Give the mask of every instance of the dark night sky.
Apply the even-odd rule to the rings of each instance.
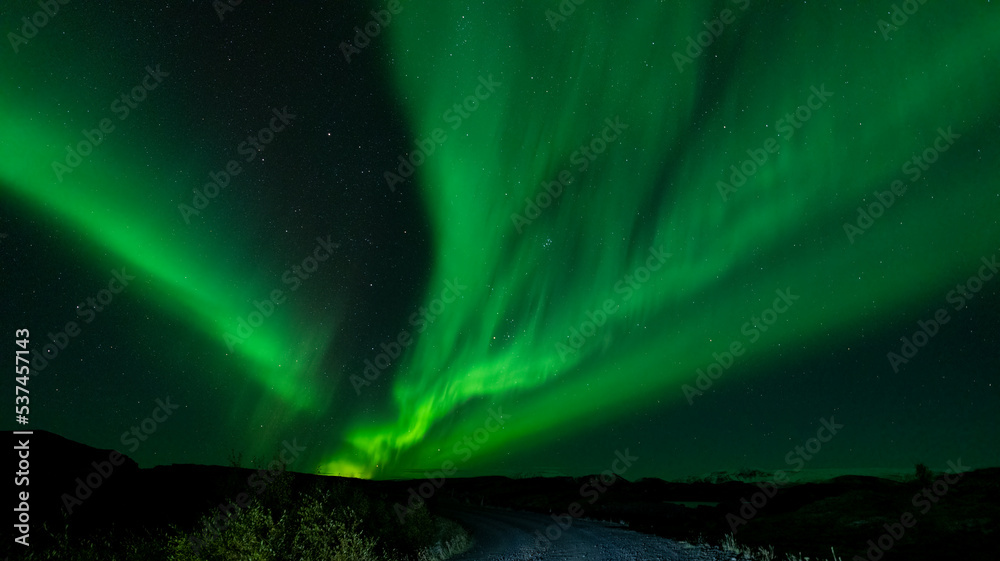
[[[225,464],[231,451],[268,458],[293,438],[308,448],[294,470],[368,477],[417,477],[451,459],[465,475],[578,474],[605,470],[622,450],[639,458],[625,476],[674,478],[746,467],[830,472],[910,469],[919,461],[939,470],[958,458],[973,468],[999,465],[1000,275],[987,266],[1000,256],[999,110],[1000,14],[991,3],[928,3],[892,28],[891,6],[751,2],[584,4],[560,20],[554,2],[402,2],[392,15],[383,3],[243,3],[220,17],[209,2],[66,4],[33,34],[21,28],[39,9],[35,2],[9,1],[0,16],[0,196],[3,333],[29,329],[33,362],[28,425],[4,418],[3,429],[45,429],[93,446],[123,450],[145,466],[174,463]],[[936,313],[948,319],[905,364],[892,357]],[[178,407],[141,442],[122,437],[168,399]],[[844,425],[807,460],[794,451],[816,437],[825,420]],[[346,59],[344,46],[378,16],[378,35]],[[231,178],[201,205],[194,195],[229,166]],[[80,333],[63,337],[67,322],[76,322]],[[115,276],[134,277],[120,292]]]

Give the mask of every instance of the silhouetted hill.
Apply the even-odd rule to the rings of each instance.
[[[583,517],[612,522],[624,521],[632,529],[690,542],[702,539],[718,544],[726,534],[735,533],[737,541],[745,545],[775,547],[777,554],[800,553],[816,558],[829,558],[831,545],[844,560],[859,554],[863,559],[873,543],[892,544],[882,555],[881,560],[993,559],[1000,546],[1000,467],[965,472],[959,476],[935,474],[933,481],[898,481],[868,476],[842,476],[826,481],[779,485],[729,480],[719,483],[700,481],[681,483],[648,478],[633,482],[622,480],[600,488],[600,476],[516,480],[487,478],[449,480],[442,496],[450,500],[562,515],[570,511],[572,502],[581,505]],[[909,513],[915,525],[904,529],[901,538],[882,538],[888,524],[898,535],[902,517]]]
[[[415,512],[427,508],[420,518],[457,504],[531,511],[558,516],[574,511],[585,518],[626,523],[635,530],[691,542],[703,539],[717,544],[725,534],[735,533],[740,544],[775,547],[778,553],[799,552],[815,557],[828,557],[831,545],[843,559],[864,554],[909,513],[915,522],[900,538],[882,539],[889,546],[883,561],[951,558],[960,551],[962,560],[992,559],[997,550],[1000,515],[1000,468],[981,469],[956,475],[932,474],[933,480],[902,482],[868,476],[843,475],[826,481],[779,485],[735,480],[670,482],[652,478],[610,481],[607,476],[510,478],[500,476],[438,480],[372,481],[286,472],[274,475],[258,469],[192,465],[173,465],[142,469],[131,459],[110,450],[96,449],[44,431],[35,431],[30,437],[30,519],[33,547],[45,547],[42,525],[83,537],[97,531],[152,531],[172,526],[193,530],[204,515],[234,506],[243,497],[258,497],[266,504],[286,504],[301,491],[320,488],[335,489],[344,506],[378,504],[371,512],[382,512],[382,522],[367,520],[372,524],[410,524]],[[7,432],[8,441],[18,442],[18,436]]]

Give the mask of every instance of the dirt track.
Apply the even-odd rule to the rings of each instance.
[[[471,550],[452,559],[456,561],[531,561],[568,560],[608,561],[640,560],[647,561],[719,561],[733,558],[714,548],[694,546],[601,523],[566,517],[561,520],[564,526],[571,521],[568,528],[562,529],[551,516],[533,513],[479,508],[454,508],[440,513],[461,523],[470,529],[476,542]]]

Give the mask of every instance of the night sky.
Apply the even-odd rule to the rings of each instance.
[[[938,471],[957,459],[972,468],[1000,465],[1000,178],[1000,7],[987,1],[906,3],[895,15],[892,2],[562,2],[497,1],[287,2],[68,2],[49,17],[35,1],[5,1],[0,23],[0,241],[3,332],[12,355],[16,329],[29,329],[33,354],[28,425],[3,417],[3,429],[48,430],[95,447],[120,449],[145,467],[173,463],[226,464],[231,453],[269,459],[291,440],[307,448],[290,470],[378,478],[420,477],[452,460],[461,475],[577,475],[609,469],[619,450],[638,458],[625,476],[679,478],[720,470],[911,471],[919,461]],[[844,425],[829,439],[823,422]]]

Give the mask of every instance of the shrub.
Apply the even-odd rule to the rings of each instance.
[[[360,528],[360,521],[352,508],[344,507],[333,513],[329,508],[329,493],[323,493],[319,496],[311,495],[304,497],[295,519],[295,531],[291,549],[294,553],[293,558],[308,561],[380,561],[384,558],[377,553],[377,540],[365,535]]]

